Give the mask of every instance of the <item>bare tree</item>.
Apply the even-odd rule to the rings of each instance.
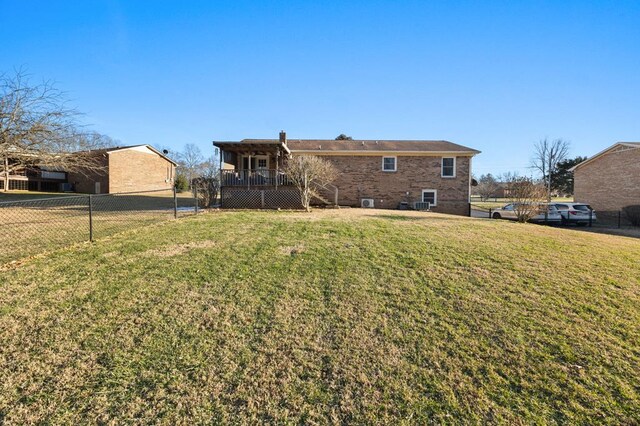
[[[475,191],[480,196],[482,200],[486,200],[491,197],[496,197],[498,192],[501,188],[500,182],[491,174],[489,172],[488,174],[480,176]]]
[[[532,161],[533,168],[537,169],[542,174],[542,178],[546,187],[547,202],[551,202],[553,172],[559,163],[565,160],[568,154],[570,146],[569,142],[562,139],[556,139],[552,141],[545,138],[534,145],[534,157]]]
[[[288,178],[297,188],[299,192],[302,205],[307,211],[310,211],[310,204],[313,197],[319,195],[316,191],[317,186],[329,184],[337,177],[337,171],[333,165],[328,161],[322,158],[315,156],[302,155],[289,158],[284,166],[284,170]]]
[[[543,184],[527,177],[522,177],[515,174],[508,173],[501,179],[506,183],[510,201],[514,207],[514,211],[519,222],[528,222],[530,219],[544,211],[545,188]]]
[[[200,149],[194,144],[186,144],[182,152],[176,155],[179,166],[187,177],[190,187],[194,178],[198,177],[200,169],[205,159]]]
[[[87,153],[95,146],[96,141],[104,142],[104,138],[98,138],[96,133],[82,133],[76,123],[78,112],[68,106],[63,92],[57,90],[51,82],[31,85],[24,71],[19,70],[12,76],[0,75],[0,172],[4,177],[5,182],[4,189],[8,190],[8,178],[12,171],[29,166],[44,166],[68,171],[85,170],[99,167],[95,157]]]

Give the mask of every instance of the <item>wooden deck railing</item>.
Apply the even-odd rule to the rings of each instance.
[[[287,177],[288,176],[281,171],[272,169],[250,170],[233,170],[223,169],[220,174],[221,178],[221,186],[225,187],[226,186],[245,187],[249,188],[259,186],[290,186],[292,184]]]

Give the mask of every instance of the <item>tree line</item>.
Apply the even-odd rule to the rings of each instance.
[[[573,196],[574,186],[573,174],[570,169],[588,158],[581,155],[568,159],[570,144],[562,139],[549,140],[543,139],[534,144],[534,152],[530,168],[540,173],[538,179],[531,177],[526,179],[542,187],[546,200],[550,202],[553,196]],[[505,197],[509,186],[514,180],[521,180],[522,177],[514,173],[510,172],[504,174],[494,175],[490,173],[481,175],[474,180],[474,193],[484,199]]]

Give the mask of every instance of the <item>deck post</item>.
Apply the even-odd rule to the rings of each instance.
[[[252,155],[253,154],[249,153],[248,158],[248,168],[249,169],[245,170],[247,181],[247,188],[249,191],[250,187],[250,179],[251,171]]]
[[[276,165],[275,172],[275,189],[277,192],[278,186],[279,175],[278,172],[278,163],[280,155],[280,152],[279,147],[276,152],[275,167]]]

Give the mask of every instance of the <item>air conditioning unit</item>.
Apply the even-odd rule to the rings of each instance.
[[[415,202],[414,207],[415,210],[422,211],[429,211],[430,209],[430,203],[428,202]]]
[[[374,199],[361,199],[361,207],[364,208],[374,208]]]

